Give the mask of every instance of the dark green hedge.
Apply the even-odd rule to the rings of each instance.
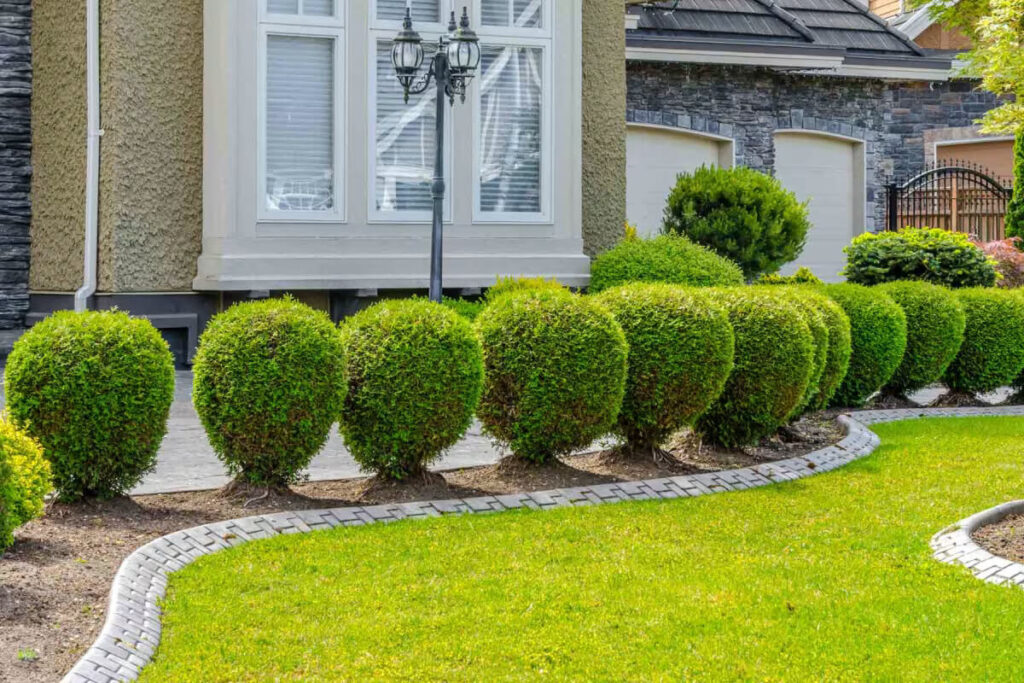
[[[734,337],[726,310],[700,290],[657,284],[634,284],[608,290],[597,296],[623,328],[629,348],[628,375],[625,394],[616,429],[633,452],[647,451],[658,446],[675,431],[694,422],[721,393],[733,366]]]
[[[25,333],[15,345],[6,365],[6,401],[12,420],[40,442],[52,466],[54,483],[60,498],[67,501],[90,497],[105,499],[126,493],[152,469],[164,434],[174,391],[174,362],[170,350],[158,331],[147,321],[116,311],[80,313],[64,312],[54,314]]]
[[[664,232],[683,235],[738,264],[747,279],[752,280],[762,274],[775,272],[782,266],[796,259],[802,251],[810,225],[806,207],[775,178],[746,167],[739,166],[734,168],[702,167],[690,174],[681,174],[667,201],[664,225]]]
[[[848,260],[844,274],[851,283],[872,285],[895,281],[920,280],[953,288],[978,287],[990,287],[995,285],[997,278],[995,266],[978,246],[972,243],[966,234],[930,228],[908,228],[898,232],[865,233],[857,237],[845,250]]]
[[[848,370],[844,379],[832,400],[831,405],[839,407],[859,407],[890,380],[902,361],[907,342],[907,322],[905,314],[895,301],[881,290],[848,283],[824,286],[823,291],[842,307],[851,323],[852,351]]]
[[[288,298],[241,303],[214,318],[202,336],[194,364],[193,402],[216,454],[239,481],[255,486],[284,487],[298,480],[303,470],[326,443],[330,429],[340,413],[346,392],[345,358],[341,335],[327,315]]]
[[[959,393],[983,393],[1010,385],[1024,369],[1024,296],[1014,290],[982,289],[968,289],[955,292],[967,317],[964,340],[956,357],[946,371],[945,382],[950,389]]]
[[[940,380],[958,352],[963,341],[966,322],[964,310],[952,291],[943,287],[919,281],[905,281],[885,284],[879,287],[903,309],[907,319],[907,347],[900,365],[882,392],[896,396],[905,396]]]
[[[597,257],[592,264],[590,292],[597,293],[613,287],[638,282],[655,282],[700,287],[741,285],[744,281],[743,274],[737,265],[706,248],[693,243],[685,238],[673,235],[664,235],[650,239],[635,239],[622,241],[615,247]]]
[[[404,479],[423,470],[463,436],[471,423],[483,386],[482,349],[469,322],[443,307],[425,300],[384,301],[343,322],[342,330],[349,367],[349,390],[340,422],[340,430],[354,458],[363,468],[388,478]]]
[[[520,296],[504,297],[487,308],[475,323],[484,350],[485,388],[477,413],[487,433],[522,458],[540,463],[585,447],[613,429],[623,399],[627,370],[627,346],[622,329],[604,307],[593,299],[550,291],[540,291]]]
[[[42,514],[44,509],[44,498],[51,488],[51,470],[38,443],[4,417],[0,415],[0,554],[13,543],[13,530]]]
[[[706,441],[729,447],[752,444],[773,433],[782,426],[804,398],[812,374],[815,350],[813,337],[802,312],[784,297],[777,296],[773,288],[750,287],[712,291],[716,299],[727,307],[735,338],[735,363],[722,394],[696,423],[696,429]]]

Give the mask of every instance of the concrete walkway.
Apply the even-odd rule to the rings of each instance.
[[[177,373],[174,403],[171,410],[167,434],[158,453],[156,468],[130,493],[137,495],[219,489],[230,481],[224,467],[214,454],[191,402],[192,373],[183,371]],[[439,471],[492,464],[498,461],[502,455],[481,432],[480,423],[474,423],[465,438],[457,444],[432,469]],[[310,481],[338,480],[365,476],[347,450],[335,427],[324,449],[312,462],[308,470]],[[941,388],[931,388],[915,395],[913,400],[927,405],[941,394]],[[997,402],[1005,399],[1010,392],[1003,391],[984,398]],[[0,404],[3,400],[2,386],[0,386]]]

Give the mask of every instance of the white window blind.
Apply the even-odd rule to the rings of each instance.
[[[542,13],[544,0],[481,0],[481,21],[484,26],[518,28],[542,28]]]
[[[436,88],[430,87],[422,95],[411,95],[408,105],[404,102],[402,89],[394,74],[391,58],[391,42],[378,42],[376,63],[375,180],[375,205],[378,212],[386,213],[409,212],[428,212],[432,209],[431,187],[435,149],[435,126]],[[432,51],[428,47],[425,60],[429,61]]]
[[[435,23],[441,20],[442,0],[412,0],[411,7],[411,12],[414,22],[426,22]],[[406,0],[377,0],[377,19],[397,21],[404,18],[407,5]],[[445,1],[444,6],[448,7],[449,3]]]
[[[497,47],[484,44],[481,61],[479,142],[480,148],[479,209],[486,213],[542,213],[543,124],[544,62],[544,48],[511,46]]]
[[[266,208],[272,211],[303,212],[332,212],[336,209],[334,161],[335,138],[334,77],[336,44],[334,37],[297,36],[269,34],[266,40],[266,116],[265,187]]]
[[[300,15],[314,17],[331,17],[335,15],[334,0],[267,0],[267,10],[268,14]]]

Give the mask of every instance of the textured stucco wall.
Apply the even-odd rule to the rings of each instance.
[[[583,40],[583,228],[586,252],[594,255],[614,245],[624,233],[626,191],[625,108],[626,95],[624,5],[621,0],[584,0]]]
[[[34,17],[32,35],[32,61],[34,77],[32,104],[33,163],[30,286],[35,291],[72,291],[81,284],[82,270],[86,120],[85,113],[85,0],[34,0]]]
[[[101,11],[102,126],[104,130],[101,159],[99,292],[147,292],[190,291],[201,243],[202,137],[202,0],[171,0],[155,3],[126,0],[102,0]],[[39,77],[32,108],[36,141],[34,196],[32,288],[45,291],[70,291],[80,286],[84,202],[85,130],[84,0],[36,0],[35,65]]]

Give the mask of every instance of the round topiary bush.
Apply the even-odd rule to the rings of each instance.
[[[957,355],[946,371],[944,381],[953,392],[960,394],[972,394],[988,392],[1012,384],[1024,368],[1024,298],[1016,291],[981,288],[958,290],[956,295],[964,310],[966,321],[964,340]]]
[[[963,341],[966,322],[964,310],[953,292],[943,287],[919,281],[902,281],[878,286],[901,307],[907,317],[907,346],[901,363],[890,380],[883,389],[883,393],[893,396],[902,397],[940,380],[958,352]]]
[[[627,372],[627,346],[622,329],[609,312],[594,299],[552,292],[535,292],[528,295],[502,298],[490,307],[475,321],[484,352],[485,386],[478,413],[486,432],[521,458],[540,463],[585,447],[612,430],[622,403]]]
[[[814,354],[811,373],[804,396],[789,417],[794,418],[804,413],[820,391],[820,385],[827,363],[829,351],[829,328],[819,297],[814,297],[807,288],[798,287],[774,286],[770,293],[786,298],[801,312],[813,338]]]
[[[842,307],[849,319],[851,327],[852,350],[848,370],[842,383],[831,401],[831,405],[839,407],[859,407],[889,381],[901,363],[907,343],[907,320],[903,310],[882,290],[846,283],[825,286],[822,290]]]
[[[734,338],[727,311],[701,291],[657,284],[634,284],[608,290],[597,296],[622,327],[629,347],[628,372],[625,395],[615,431],[626,440],[627,447],[632,453],[651,452],[675,431],[694,422],[721,393],[733,366]]]
[[[847,255],[847,265],[843,273],[851,283],[868,285],[907,280],[920,280],[953,288],[988,287],[995,286],[997,279],[996,264],[966,234],[933,228],[907,228],[898,232],[862,233],[844,251]]]
[[[349,366],[349,390],[340,419],[340,430],[353,456],[361,466],[384,477],[399,480],[422,471],[462,437],[470,425],[483,388],[483,361],[481,348],[470,323],[446,308],[425,300],[384,301],[343,322],[342,333]]]
[[[485,303],[490,304],[505,296],[538,291],[550,291],[570,294],[569,290],[555,279],[548,279],[541,277],[499,277],[496,284],[487,289],[484,298]]]
[[[148,321],[114,311],[77,313],[58,312],[27,331],[15,345],[5,368],[7,404],[12,420],[40,443],[52,467],[54,485],[62,501],[74,501],[85,497],[107,499],[128,492],[153,468],[166,425],[174,391],[174,360],[166,342]]]
[[[33,519],[42,515],[44,507],[44,498],[51,488],[51,470],[38,443],[25,433],[17,428],[4,416],[0,416],[0,554],[13,543],[13,530]]]
[[[331,427],[340,413],[346,392],[345,355],[341,335],[327,315],[286,297],[237,304],[214,318],[203,333],[194,363],[193,402],[214,450],[239,485],[280,488],[296,481],[302,471],[326,443]]]
[[[650,239],[635,239],[622,241],[615,247],[597,257],[592,264],[590,292],[597,293],[613,287],[637,282],[664,283],[700,287],[740,285],[744,283],[743,274],[737,265],[707,249],[679,236],[665,235]]]
[[[817,390],[804,407],[804,410],[822,410],[826,408],[845,378],[848,371],[852,352],[852,337],[850,320],[840,305],[825,295],[818,288],[798,287],[804,297],[808,298],[816,304],[817,310],[828,329],[828,348],[823,369],[817,385]]]
[[[713,291],[716,298],[726,306],[735,336],[735,363],[722,394],[696,423],[696,429],[706,441],[728,447],[736,447],[755,443],[762,438],[770,435],[783,425],[804,398],[812,373],[814,361],[814,340],[803,313],[785,298],[777,296],[773,289],[752,287]]]
[[[664,224],[664,232],[683,235],[738,264],[747,279],[752,280],[765,273],[772,273],[798,257],[803,249],[810,226],[806,207],[775,178],[746,167],[723,168],[714,166],[698,168],[693,174],[681,174],[667,201]]]

